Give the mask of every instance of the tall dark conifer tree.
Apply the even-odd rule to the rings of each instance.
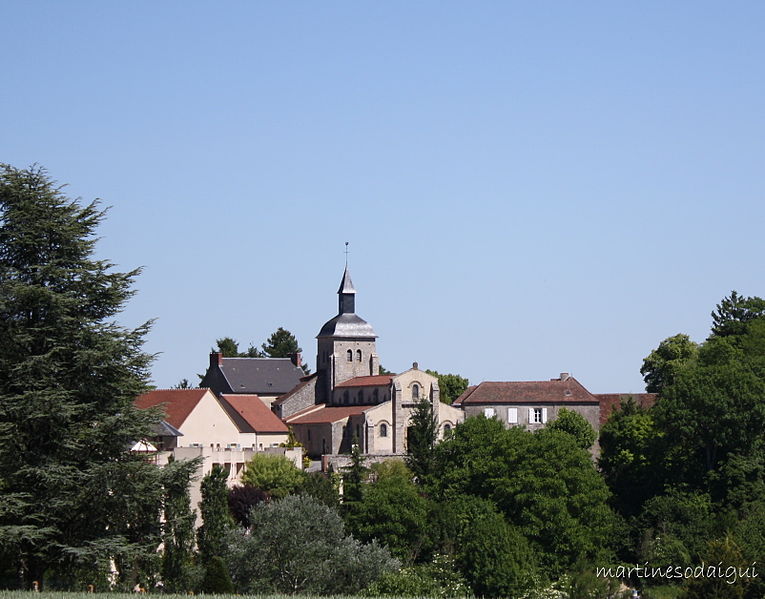
[[[132,444],[148,435],[157,415],[134,409],[133,398],[146,390],[150,357],[141,348],[149,324],[130,330],[113,321],[133,292],[131,286],[139,271],[115,272],[109,261],[94,257],[96,228],[105,216],[96,201],[86,205],[67,198],[40,167],[21,170],[0,164],[0,562],[20,573],[24,583],[51,581],[65,587],[91,583],[99,587],[110,559],[139,565],[141,556],[157,550],[160,500],[157,469],[130,451]]]

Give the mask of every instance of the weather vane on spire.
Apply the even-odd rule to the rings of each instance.
[[[346,268],[348,265],[349,243],[347,240],[345,243],[345,264]]]

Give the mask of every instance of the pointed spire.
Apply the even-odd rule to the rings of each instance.
[[[338,292],[338,294],[355,294],[356,292],[351,279],[349,271],[348,266],[346,265]]]

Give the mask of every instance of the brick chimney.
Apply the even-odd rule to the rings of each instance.
[[[223,358],[223,354],[219,352],[210,352],[210,367],[218,366],[222,365]]]
[[[302,356],[300,352],[295,352],[297,353],[292,353],[288,354],[288,356],[296,367],[301,367],[302,365]]]

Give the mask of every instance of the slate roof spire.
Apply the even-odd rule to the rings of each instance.
[[[338,290],[339,302],[339,314],[351,314],[355,313],[355,297],[356,291],[352,282],[347,264],[346,264],[340,286]]]

